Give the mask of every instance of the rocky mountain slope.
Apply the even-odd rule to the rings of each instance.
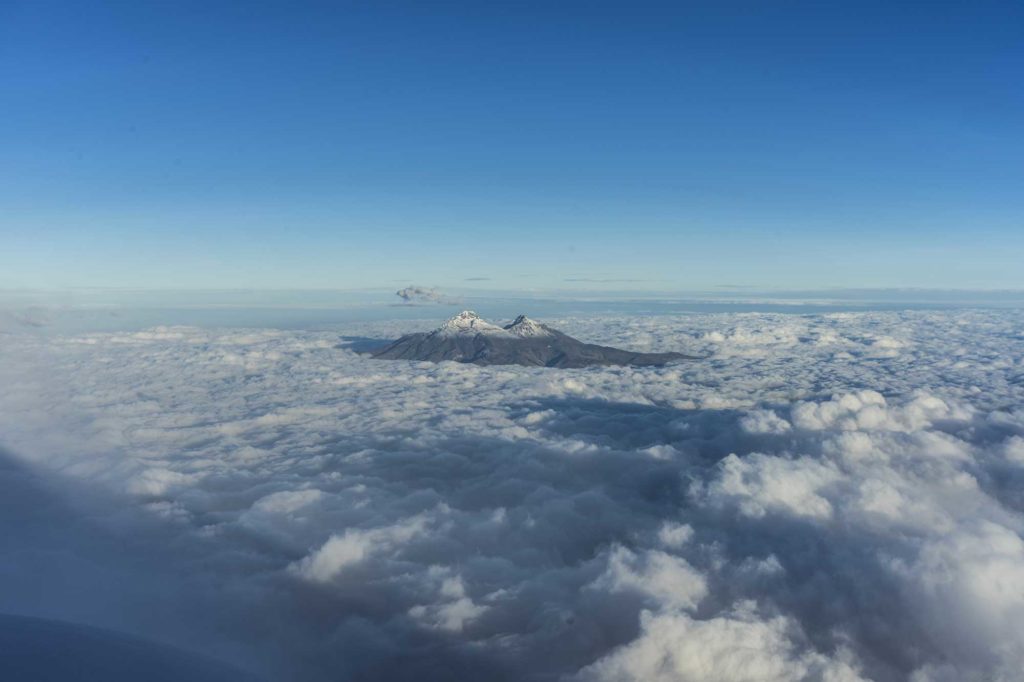
[[[470,311],[463,311],[432,332],[408,334],[371,355],[378,359],[395,359],[439,362],[446,360],[484,365],[514,365],[574,368],[601,365],[659,366],[672,362],[696,358],[679,353],[644,353],[585,343],[521,315],[510,324],[503,327],[489,323]]]

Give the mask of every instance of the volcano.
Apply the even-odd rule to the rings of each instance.
[[[698,359],[677,352],[645,353],[586,343],[573,338],[557,330],[521,315],[508,325],[500,326],[487,322],[472,311],[463,311],[432,331],[406,335],[371,355],[377,359],[425,361],[452,361],[482,365],[515,365],[566,368],[579,368],[593,366],[660,366],[679,361]]]

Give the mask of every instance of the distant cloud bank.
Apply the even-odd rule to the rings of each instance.
[[[637,283],[650,281],[650,280],[626,278],[597,278],[575,277],[573,278],[566,278],[562,281],[576,283]]]

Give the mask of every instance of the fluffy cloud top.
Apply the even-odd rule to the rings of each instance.
[[[0,440],[10,451],[0,477],[10,512],[0,524],[1,610],[55,616],[133,631],[244,663],[273,679],[462,679],[924,681],[1020,679],[1024,646],[1024,314],[1008,311],[794,315],[744,314],[649,318],[568,318],[556,324],[581,339],[649,351],[683,348],[708,360],[662,368],[595,368],[579,370],[368,361],[327,332],[159,328],[137,333],[0,337]],[[411,331],[407,322],[380,322],[340,330],[351,337],[385,338]]]

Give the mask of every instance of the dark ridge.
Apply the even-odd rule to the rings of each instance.
[[[481,331],[476,327],[469,325],[468,321],[481,321],[474,313],[462,312],[433,332],[410,334],[371,354],[374,359],[425,361],[452,361],[482,365],[515,365],[566,368],[579,368],[593,366],[662,366],[673,362],[698,359],[692,356],[674,352],[652,353],[637,352],[582,342],[552,328],[535,322],[523,315],[518,316],[513,323],[502,328],[488,325]]]

